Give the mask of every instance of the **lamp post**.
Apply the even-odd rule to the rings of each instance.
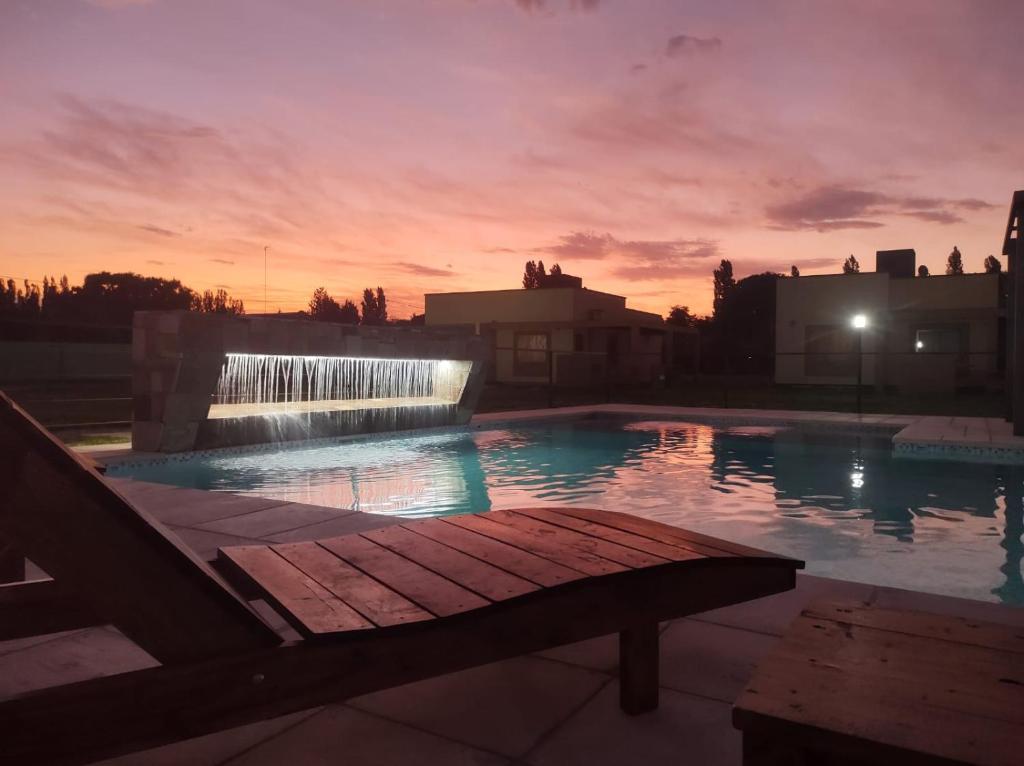
[[[856,406],[858,415],[862,415],[862,384],[863,362],[863,335],[869,324],[867,315],[859,313],[853,316],[851,320],[851,324],[856,334],[856,357],[857,371],[856,394]]]

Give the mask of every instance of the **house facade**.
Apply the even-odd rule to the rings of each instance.
[[[683,350],[696,347],[696,331],[667,325],[659,315],[628,308],[624,297],[584,288],[577,283],[572,286],[433,294],[425,294],[425,323],[431,327],[469,326],[483,338],[490,353],[489,380],[507,383],[550,383],[569,386],[599,385],[606,381],[621,383],[651,383],[661,378]]]
[[[786,384],[856,384],[858,360],[864,384],[916,391],[947,391],[962,387],[993,387],[1000,384],[1003,367],[1003,313],[999,273],[915,277],[913,251],[880,251],[876,273],[823,275],[781,279],[777,283],[775,381]],[[867,326],[859,330],[853,327],[853,316],[864,316]]]

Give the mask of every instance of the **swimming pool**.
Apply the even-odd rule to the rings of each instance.
[[[548,504],[573,504],[631,513],[803,559],[812,574],[1024,606],[1021,565],[1024,554],[1024,467],[895,457],[888,435],[835,433],[787,427],[713,425],[672,421],[594,419],[520,424],[477,430],[469,429],[296,446],[266,451],[206,453],[179,460],[111,467],[108,474],[208,490],[227,491],[332,507],[416,517]]]

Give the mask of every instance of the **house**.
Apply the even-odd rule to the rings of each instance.
[[[916,277],[914,250],[878,251],[874,273],[824,275],[782,279],[777,282],[775,382],[787,384],[856,384],[859,360],[864,384],[919,391],[948,391],[962,387],[999,386],[1004,365],[1001,275],[996,273]],[[853,327],[854,316],[862,317],[863,329]]]
[[[599,385],[606,383],[650,383],[660,379],[670,367],[688,363],[697,346],[695,329],[669,326],[657,314],[626,308],[626,297],[584,288],[580,278],[562,274],[558,280],[538,288],[425,294],[425,323],[429,326],[470,326],[474,332],[484,337],[490,352],[489,380],[510,383],[551,383],[570,386]]]

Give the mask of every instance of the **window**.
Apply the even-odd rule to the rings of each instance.
[[[965,328],[958,326],[939,327],[918,329],[915,336],[915,351],[922,353],[949,353],[958,354],[964,350],[965,345]]]
[[[585,338],[583,333],[575,333],[574,338],[574,352],[581,352],[585,351]]]
[[[514,375],[525,377],[548,377],[548,360],[549,338],[547,333],[523,333],[515,333],[514,346]]]
[[[805,328],[805,375],[816,377],[848,377],[856,375],[857,364],[854,334],[846,327],[834,325],[810,325]]]

